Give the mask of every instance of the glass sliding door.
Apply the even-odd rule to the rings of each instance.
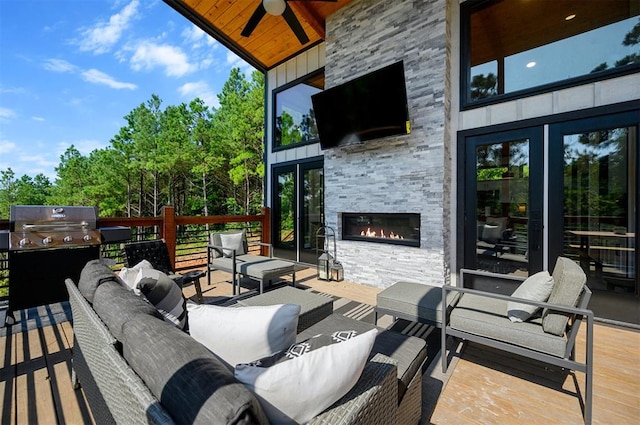
[[[274,255],[279,257],[311,264],[315,264],[317,260],[316,249],[316,231],[323,222],[324,218],[324,177],[322,160],[315,160],[273,167],[273,198],[272,202]]]
[[[526,275],[542,269],[542,183],[541,136],[540,131],[528,130],[514,131],[466,138],[464,232],[465,249],[464,266],[500,273]]]

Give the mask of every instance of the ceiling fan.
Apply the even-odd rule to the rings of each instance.
[[[310,41],[302,27],[298,19],[291,8],[288,4],[288,1],[314,1],[337,2],[337,0],[262,0],[248,21],[241,34],[242,36],[249,37],[257,26],[266,13],[275,16],[283,16],[283,17],[298,39],[303,45]]]

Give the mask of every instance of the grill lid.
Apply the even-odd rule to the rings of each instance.
[[[19,205],[10,207],[10,224],[11,230],[9,240],[9,250],[20,250],[92,245],[101,244],[100,231],[96,230],[97,212],[96,207],[76,206],[43,206]]]

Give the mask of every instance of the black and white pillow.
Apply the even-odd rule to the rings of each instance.
[[[293,345],[289,349],[271,356],[257,360],[249,364],[236,365],[235,375],[238,380],[248,386],[258,397],[271,423],[287,424],[304,423],[316,416],[345,395],[356,383],[361,375],[376,338],[377,330],[373,329],[362,334],[352,330],[335,332],[329,335],[319,335]]]
[[[176,283],[165,274],[155,269],[141,268],[136,279],[136,286],[144,297],[160,312],[166,321],[173,324],[184,331],[188,331],[188,326],[186,302],[181,289]]]

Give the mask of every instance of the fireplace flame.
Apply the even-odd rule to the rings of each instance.
[[[379,229],[379,236],[378,233],[374,230],[372,230],[369,226],[366,230],[362,229],[359,236],[377,238],[375,237],[381,238],[400,239],[404,239],[404,237],[392,231],[389,231],[387,236],[384,229]]]

